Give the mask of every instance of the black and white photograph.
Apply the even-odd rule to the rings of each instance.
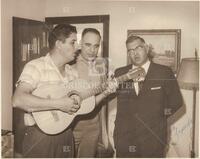
[[[1,98],[1,158],[7,158],[199,158],[199,15],[200,1],[172,1],[100,0],[1,0],[1,52],[0,56],[1,64]]]

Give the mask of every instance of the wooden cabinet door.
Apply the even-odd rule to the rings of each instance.
[[[15,89],[15,85],[23,69],[25,64],[31,60],[45,55],[48,51],[48,35],[50,28],[50,27],[43,22],[34,20],[27,19],[15,17],[13,17],[13,92]]]

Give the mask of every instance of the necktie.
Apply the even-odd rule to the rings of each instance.
[[[138,96],[141,91],[143,86],[143,85],[145,77],[145,72],[144,75],[140,77],[136,80],[134,84],[136,93]],[[145,71],[142,67],[137,67],[144,70]]]
[[[139,81],[138,84],[138,95],[141,91],[144,83],[144,81]]]
[[[144,76],[143,78],[142,76],[140,81],[138,81],[138,94],[141,93],[142,88],[144,83]],[[138,68],[142,68],[142,69],[144,68],[140,67]]]

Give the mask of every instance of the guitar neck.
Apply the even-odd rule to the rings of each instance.
[[[108,82],[105,82],[100,85],[91,89],[91,91],[88,91],[85,95],[84,93],[84,97],[81,97],[84,99],[88,98],[88,97],[96,95],[102,92],[107,88]],[[128,75],[126,74],[121,76],[120,76],[114,79],[118,82],[116,83],[119,84],[130,79]]]
[[[116,78],[115,78],[118,84],[120,84],[130,79],[131,78],[127,75],[129,74],[125,74],[120,76]]]

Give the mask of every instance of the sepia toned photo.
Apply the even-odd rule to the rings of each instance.
[[[116,0],[112,1],[90,0],[83,1],[79,0],[1,0],[1,52],[0,56],[1,62],[1,153],[1,158],[199,158],[199,5],[199,1],[137,1],[133,0],[125,1]]]

